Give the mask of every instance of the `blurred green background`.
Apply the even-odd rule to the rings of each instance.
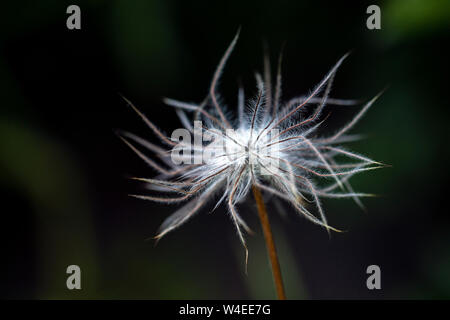
[[[354,179],[355,189],[382,195],[365,201],[369,213],[362,212],[351,200],[323,201],[331,224],[349,232],[331,235],[287,210],[282,216],[268,203],[289,299],[419,299],[450,298],[450,220],[447,208],[449,122],[448,89],[449,63],[450,1],[441,0],[399,0],[344,3],[336,1],[175,1],[114,0],[70,1],[14,1],[7,4],[0,31],[0,162],[2,275],[0,293],[3,298],[76,299],[208,299],[275,298],[274,288],[254,204],[250,201],[240,209],[257,234],[248,238],[250,254],[247,276],[244,272],[243,253],[233,227],[223,208],[209,215],[207,210],[157,244],[145,240],[154,234],[162,220],[176,208],[132,199],[126,196],[140,187],[125,178],[129,175],[150,176],[154,174],[114,136],[113,129],[122,128],[154,140],[149,131],[117,95],[120,91],[168,133],[179,126],[174,111],[162,105],[161,96],[199,102],[205,96],[213,71],[238,27],[242,26],[241,37],[224,74],[220,88],[229,107],[235,106],[238,77],[249,93],[254,88],[253,71],[262,69],[263,41],[268,43],[273,61],[285,41],[283,97],[287,98],[308,92],[346,51],[354,50],[336,76],[332,97],[369,99],[386,86],[390,87],[353,131],[367,135],[367,139],[350,145],[352,149],[393,167],[362,174]],[[78,264],[82,271],[82,290],[69,291],[66,287],[67,265]],[[366,290],[366,267],[372,264],[381,266],[382,290]],[[81,30],[66,29],[66,7],[72,3],[81,6]],[[366,29],[367,5],[380,5],[382,30]],[[336,109],[328,122],[338,126],[355,114],[356,107]]]

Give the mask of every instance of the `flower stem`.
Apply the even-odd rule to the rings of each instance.
[[[256,185],[252,185],[252,190],[256,201],[258,212],[262,227],[266,244],[267,249],[269,256],[271,264],[273,278],[274,280],[278,298],[280,300],[285,300],[286,298],[279,262],[274,242],[270,225],[267,213],[260,189]]]

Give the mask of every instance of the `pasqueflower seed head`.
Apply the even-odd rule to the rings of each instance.
[[[216,199],[215,208],[222,203],[226,205],[240,240],[247,252],[243,231],[252,232],[237,210],[237,205],[244,200],[252,186],[256,186],[265,193],[290,204],[298,214],[328,230],[340,231],[328,225],[320,200],[322,198],[351,198],[362,207],[360,198],[372,195],[354,191],[348,180],[355,174],[384,166],[383,164],[343,148],[340,144],[353,141],[360,137],[347,134],[382,93],[365,103],[360,111],[343,127],[329,136],[318,136],[318,130],[327,118],[322,115],[325,105],[344,106],[355,105],[360,101],[328,98],[336,72],[348,55],[342,57],[308,95],[296,97],[286,101],[281,101],[281,53],[279,58],[275,86],[271,86],[270,64],[266,54],[264,61],[264,75],[256,74],[256,95],[245,102],[243,87],[239,88],[237,103],[237,116],[225,111],[219,100],[217,90],[219,78],[239,36],[239,31],[223,56],[213,76],[207,97],[200,104],[183,102],[171,99],[164,99],[164,103],[174,108],[184,127],[174,131],[171,137],[167,136],[130,102],[126,100],[160,140],[163,146],[157,146],[129,132],[120,132],[121,139],[159,175],[153,178],[133,178],[146,183],[148,188],[158,195],[131,195],[136,198],[170,204],[183,204],[163,222],[155,238],[159,239],[188,220],[210,201]],[[153,153],[156,157],[148,158],[136,145]]]

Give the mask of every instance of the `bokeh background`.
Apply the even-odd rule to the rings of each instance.
[[[336,76],[332,97],[369,99],[388,84],[389,88],[354,129],[368,137],[350,148],[393,166],[359,175],[353,181],[357,190],[378,193],[381,197],[365,200],[369,212],[363,213],[351,200],[323,201],[331,224],[348,232],[329,237],[325,231],[288,211],[282,212],[268,203],[289,299],[418,299],[450,298],[450,217],[448,212],[449,108],[448,101],[450,2],[443,0],[399,0],[343,3],[338,1],[176,1],[158,0],[48,1],[8,2],[0,31],[0,115],[1,265],[0,294],[3,298],[76,299],[247,299],[275,297],[267,256],[254,204],[250,201],[240,209],[257,234],[248,238],[250,254],[247,276],[244,271],[243,251],[225,209],[202,213],[155,245],[146,239],[154,235],[161,221],[176,208],[132,199],[126,195],[142,188],[126,179],[128,175],[149,176],[153,174],[114,134],[115,129],[126,129],[155,141],[143,123],[119,97],[120,91],[168,133],[180,126],[173,110],[161,104],[161,96],[198,102],[205,96],[214,68],[240,25],[241,37],[223,76],[220,89],[228,105],[235,106],[238,77],[250,93],[254,88],[253,72],[262,68],[263,40],[268,43],[273,61],[286,41],[283,69],[285,98],[308,92],[346,51],[354,50]],[[82,290],[68,291],[65,285],[67,265],[78,264],[82,271]],[[358,111],[358,107],[334,108],[325,130],[342,124]],[[369,291],[366,287],[366,267],[372,264],[381,266],[382,290]],[[72,3],[81,6],[82,30],[66,29],[66,7]],[[382,16],[382,30],[366,29],[367,5],[379,4]]]

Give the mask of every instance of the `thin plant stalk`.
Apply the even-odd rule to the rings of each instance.
[[[277,293],[278,299],[281,300],[285,300],[286,298],[281,272],[280,266],[277,254],[269,221],[265,205],[259,188],[253,184],[252,189],[255,199],[257,205],[258,213],[261,223],[263,231],[267,249],[269,255],[273,277]]]

